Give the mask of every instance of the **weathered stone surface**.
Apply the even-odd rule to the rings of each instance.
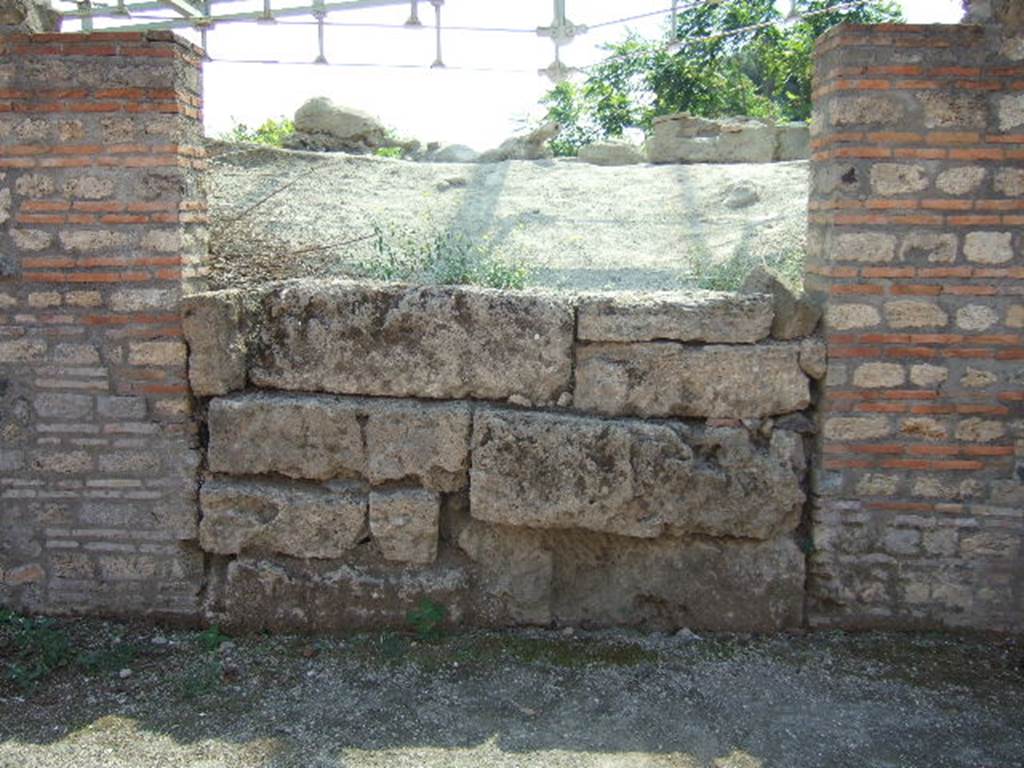
[[[645,156],[640,149],[628,141],[622,140],[607,140],[586,145],[580,148],[578,154],[579,161],[601,166],[618,166],[639,164],[645,162]]]
[[[800,343],[799,363],[802,370],[813,379],[820,380],[826,377],[828,369],[827,345],[822,337],[811,337],[803,339]]]
[[[326,486],[264,483],[209,478],[199,491],[202,516],[199,529],[200,545],[205,551],[218,554],[236,554],[253,550],[263,550],[299,558],[331,559],[340,557],[366,535],[367,499],[365,493],[353,486],[338,484]]]
[[[241,292],[230,290],[191,295],[182,299],[182,326],[189,349],[189,382],[194,394],[202,396],[222,395],[245,387],[247,369],[247,344],[243,327],[244,316]]]
[[[504,527],[472,522],[459,534],[458,545],[482,570],[481,589],[498,604],[485,611],[510,623],[546,625],[552,621],[552,585],[554,574],[553,556],[539,541],[535,534]]]
[[[244,475],[259,474],[279,474],[298,479],[364,478],[374,484],[408,479],[436,491],[455,491],[467,483],[468,451],[471,416],[469,404],[379,401],[355,398],[277,394],[250,394],[212,400],[209,410],[209,465],[213,472]]]
[[[801,624],[805,557],[788,535],[768,542],[696,540],[640,540],[580,531],[547,531],[509,528],[475,522],[463,532],[458,542],[481,569],[480,588],[496,605],[481,607],[481,616],[495,623],[545,624],[551,621],[570,625],[601,626],[629,625],[664,630],[678,630],[681,626],[699,630],[772,631]]]
[[[639,293],[612,293],[585,295],[578,300],[578,338],[582,341],[650,341],[662,339],[719,343],[753,343],[768,336],[773,318],[771,299],[765,295],[745,295],[725,292],[695,291],[691,292]]]
[[[464,488],[468,481],[468,454],[472,416],[469,405],[464,403],[437,404],[416,402],[365,401],[362,412],[366,417],[365,436],[368,465],[367,478],[374,484],[410,479],[431,490],[450,492]]]
[[[7,27],[21,33],[45,33],[59,31],[61,20],[59,13],[52,9],[48,0],[4,0],[0,5],[0,28]]]
[[[324,480],[340,477],[366,477],[367,461],[360,422],[360,411],[357,401],[337,398],[258,394],[219,398],[211,401],[208,415],[209,433],[208,464],[212,472],[243,475],[278,474],[297,479]]]
[[[802,473],[791,466],[790,459],[756,447],[744,429],[713,429],[688,439],[671,426],[632,421],[609,421],[586,417],[485,409],[477,414],[474,427],[470,499],[471,514],[476,519],[512,526],[567,529],[578,528],[640,538],[694,534],[766,539],[796,526],[804,496],[799,484]]]
[[[440,508],[440,496],[435,492],[419,489],[400,488],[371,492],[369,502],[369,514],[370,530],[385,559],[400,562],[430,564],[437,558]]]
[[[809,126],[805,123],[796,122],[783,124],[776,127],[776,139],[777,143],[775,159],[780,162],[806,160],[811,156],[811,142]]]
[[[511,160],[539,160],[553,157],[553,152],[548,143],[560,132],[560,125],[552,122],[543,125],[525,135],[512,137],[504,141],[498,148],[489,150],[480,155],[479,162],[486,163],[501,162]]]
[[[295,282],[276,287],[264,298],[260,334],[250,370],[250,380],[258,386],[295,390],[402,397],[506,399],[518,394],[536,403],[553,402],[569,388],[574,324],[572,308],[562,300],[539,295],[441,286],[401,286],[340,281],[331,283]]]
[[[1012,232],[972,232],[965,237],[964,253],[968,261],[986,264],[1002,264],[1013,259]]]
[[[288,631],[351,631],[355,629],[380,629],[388,626],[407,627],[408,612],[416,607],[422,599],[428,598],[445,606],[449,620],[456,623],[467,620],[473,594],[472,583],[465,569],[451,564],[436,564],[430,568],[364,562],[336,563],[281,561],[242,557],[228,565],[221,591],[224,609],[208,616],[232,629]]]
[[[382,146],[385,141],[387,130],[380,121],[368,114],[359,110],[335,104],[329,98],[319,97],[308,100],[295,112],[294,121],[296,132],[335,140],[338,144],[337,149],[348,149],[352,150]]]
[[[430,162],[449,163],[470,163],[477,162],[480,157],[480,153],[468,146],[460,144],[449,144],[441,147],[434,152],[428,153],[426,160]]]
[[[722,346],[690,347],[671,342],[652,342],[635,344],[592,344],[581,346],[577,351],[577,382],[575,405],[578,409],[612,415],[708,417],[713,418],[753,418],[802,410],[810,403],[809,382],[799,365],[799,343],[781,343],[752,346]]]
[[[696,117],[684,113],[655,118],[647,143],[648,160],[653,163],[765,163],[773,161],[776,151],[776,132],[774,127],[753,119],[735,118],[719,121]]]
[[[772,336],[777,339],[788,340],[808,336],[813,333],[822,315],[821,307],[804,295],[798,297],[774,275],[764,268],[758,267],[745,280],[740,290],[748,294],[769,294],[772,298],[774,320],[771,327]]]

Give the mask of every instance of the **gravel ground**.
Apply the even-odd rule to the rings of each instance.
[[[418,163],[390,159],[215,145],[208,182],[213,234],[211,272],[214,288],[291,277],[351,273],[353,265],[371,255],[372,241],[350,242],[371,233],[375,224],[387,231],[415,232],[454,231],[488,242],[498,256],[529,264],[533,269],[529,284],[552,288],[661,290],[684,287],[692,280],[695,264],[721,262],[736,257],[761,261],[804,250],[809,165],[805,162],[723,165],[598,167],[571,160],[462,165]]]
[[[821,633],[767,637],[716,636],[693,639],[622,632],[587,633],[566,631],[472,632],[427,643],[396,633],[318,639],[278,636],[238,637],[211,651],[210,635],[90,621],[66,622],[76,648],[93,653],[91,673],[77,662],[26,691],[0,682],[0,766],[53,767],[235,766],[476,768],[480,766],[739,768],[974,766],[1024,766],[1024,649],[1015,641],[923,635]]]

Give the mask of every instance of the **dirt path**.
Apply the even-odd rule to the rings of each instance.
[[[0,687],[0,767],[137,768],[152,766],[358,768],[652,767],[869,767],[1024,766],[1024,672],[1020,645],[929,636],[824,634],[767,638],[716,637],[691,640],[617,632],[580,636],[557,632],[473,633],[426,644],[395,633],[315,640],[287,637],[250,637],[210,651],[209,635],[168,633],[96,622],[74,622],[75,646],[92,653],[92,673],[76,662],[28,692]]]
[[[416,163],[380,158],[236,148],[216,157],[209,176],[210,207],[216,230],[232,222],[223,236],[216,238],[212,273],[218,287],[270,278],[344,273],[372,253],[370,242],[331,247],[382,228],[394,236],[456,230],[490,245],[498,255],[526,262],[534,268],[529,283],[555,289],[678,289],[692,279],[695,265],[739,259],[775,259],[804,250],[809,165],[805,162],[753,165],[725,165],[597,167],[570,160],[465,165]]]

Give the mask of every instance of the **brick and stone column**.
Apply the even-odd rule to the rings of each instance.
[[[819,41],[817,56],[807,289],[823,299],[831,373],[822,392],[809,603],[812,625],[959,626],[1000,630],[1024,628],[1024,256],[1024,65],[1012,44],[1014,30],[967,26],[877,26],[838,27]]]
[[[202,558],[196,547],[196,430],[191,415],[178,300],[204,249],[200,101],[200,52],[168,33],[25,34],[10,26],[0,36],[0,604],[33,611],[195,616],[202,583]]]

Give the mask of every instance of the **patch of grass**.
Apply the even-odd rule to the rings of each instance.
[[[197,641],[202,649],[208,652],[213,652],[219,649],[222,644],[231,638],[221,632],[218,624],[213,624],[212,626],[197,635]]]
[[[699,288],[707,290],[734,291],[739,289],[748,275],[757,267],[763,267],[773,273],[788,287],[798,293],[802,291],[802,284],[804,273],[804,252],[798,249],[793,249],[768,257],[761,257],[742,252],[738,252],[724,260],[714,262],[709,253],[698,253],[693,261],[692,271],[689,280]]]
[[[5,664],[6,677],[19,689],[29,689],[59,669],[70,665],[75,659],[75,653],[69,637],[52,619],[27,617],[5,610],[0,610],[0,655],[7,657]]]
[[[524,262],[502,258],[495,254],[488,242],[475,240],[463,232],[437,229],[423,233],[375,224],[373,228],[372,255],[357,264],[356,269],[362,276],[378,280],[450,285],[473,285],[501,289],[522,289],[531,273]]]
[[[381,157],[395,159],[401,159],[405,153],[402,147],[394,146],[388,147],[380,147],[376,149],[375,154],[377,157]]]
[[[119,670],[128,666],[135,661],[139,653],[139,646],[121,641],[109,648],[101,648],[79,654],[77,658],[77,662],[87,674],[97,674],[108,673]]]

